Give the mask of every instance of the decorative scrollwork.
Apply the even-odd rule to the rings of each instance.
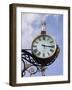
[[[25,49],[22,49],[22,61],[23,65],[22,72],[21,71],[22,75],[21,73],[22,77],[25,76],[26,72],[26,71],[31,74],[30,75],[30,76],[34,74],[38,71],[41,71],[44,76],[44,69],[45,71],[44,67],[51,65],[56,59],[60,51],[59,47],[58,46],[57,44],[57,48],[55,54],[50,58],[48,58],[50,59],[45,62],[41,62],[42,60],[40,62],[38,58],[33,55],[33,54],[29,52]],[[29,64],[26,63],[27,61],[28,63]],[[44,60],[43,59],[43,61],[44,61]]]

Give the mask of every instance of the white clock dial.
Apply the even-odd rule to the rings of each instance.
[[[39,36],[33,41],[32,46],[32,51],[34,55],[40,58],[49,58],[50,57],[55,53],[56,49],[56,43],[54,39],[50,36],[46,35],[41,35]]]

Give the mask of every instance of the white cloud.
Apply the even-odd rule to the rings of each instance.
[[[57,14],[52,16],[54,17],[56,21],[58,21],[59,15]]]
[[[49,15],[39,14],[34,14],[30,13],[32,14],[26,13],[22,13],[22,48],[27,48],[28,49],[29,48],[30,50],[32,41],[38,34],[39,36],[40,30],[36,30],[33,26],[32,24],[37,20],[37,23],[41,23],[41,21],[45,21],[47,16]]]

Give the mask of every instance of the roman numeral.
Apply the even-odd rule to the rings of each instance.
[[[33,47],[37,47],[37,45],[33,45]]]
[[[54,52],[54,50],[52,49],[49,50],[52,52]]]
[[[45,36],[43,36],[43,40],[45,40]]]
[[[56,46],[53,45],[51,46],[50,47],[50,48],[54,48]]]
[[[53,43],[53,41],[50,41],[50,43]]]
[[[41,41],[41,38],[39,38],[39,41]]]
[[[37,53],[38,50],[36,49],[32,50],[35,52],[33,53]]]
[[[35,41],[35,43],[38,43],[38,41]]]
[[[37,55],[40,56],[41,52],[38,52]]]
[[[45,53],[43,53],[43,57],[45,57]]]
[[[51,55],[49,53],[48,51],[48,55]]]

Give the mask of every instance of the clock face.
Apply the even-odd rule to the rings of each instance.
[[[55,52],[56,50],[56,43],[54,39],[50,36],[46,35],[41,35],[36,38],[34,40],[32,44],[32,52],[36,57],[44,59],[47,58],[51,57]]]

